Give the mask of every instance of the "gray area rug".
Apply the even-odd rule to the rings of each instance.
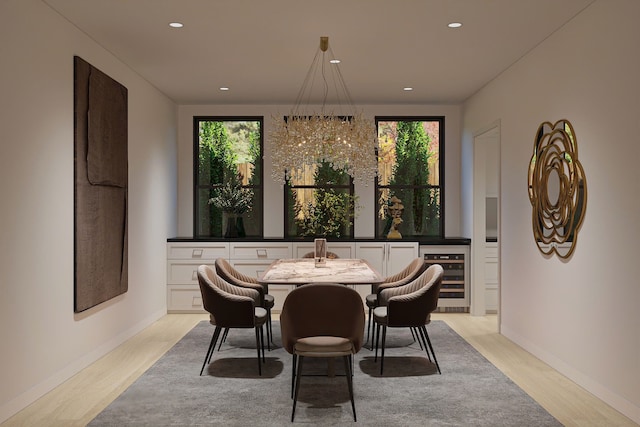
[[[355,358],[354,393],[359,425],[376,426],[557,426],[562,425],[443,322],[435,321],[427,326],[442,372],[438,374],[407,329],[390,328],[388,333],[384,376],[379,376],[379,363],[374,363],[372,352],[364,347]],[[88,425],[95,426],[195,426],[212,425],[235,426],[278,426],[290,424],[292,401],[290,397],[292,357],[280,347],[267,353],[262,376],[258,375],[253,329],[236,329],[231,331],[221,350],[214,353],[211,363],[200,377],[199,373],[214,327],[202,321]],[[332,426],[354,424],[345,377],[340,375],[342,363],[336,360],[336,377],[302,376],[295,423]],[[306,359],[304,373],[313,374],[326,373],[327,361]],[[276,321],[274,326],[275,342],[279,345],[279,325]]]

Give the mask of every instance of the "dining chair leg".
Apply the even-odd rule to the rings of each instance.
[[[421,346],[421,350],[424,350],[428,357],[429,361],[431,361],[431,357],[428,348],[426,339],[422,330],[422,328],[418,328],[416,332],[419,334],[418,337],[421,343],[420,348]]]
[[[223,343],[226,342],[227,337],[229,332],[229,328],[225,328],[225,330],[219,343],[218,350],[219,352]]]
[[[351,356],[344,356],[343,359],[344,361],[347,380],[352,409],[354,418],[354,422],[357,422],[355,405],[354,401],[353,386],[353,374],[351,366]]]
[[[305,356],[299,356],[298,364],[297,368],[296,379],[294,390],[293,406],[292,411],[291,418],[291,422],[295,421],[294,420],[296,406],[299,389],[303,363],[304,357]]]
[[[370,335],[370,331],[372,326],[373,308],[369,307],[368,313],[367,330],[367,338],[365,344],[369,344]],[[373,339],[370,345],[370,350],[373,349]]]
[[[263,347],[263,343],[261,339],[261,326],[257,326],[253,329],[255,329],[256,344],[257,352],[257,358],[259,374],[261,377],[261,347]]]
[[[204,371],[204,367],[210,362],[211,356],[215,348],[215,345],[217,340],[220,333],[221,327],[217,326],[216,327],[212,336],[208,350],[206,355],[200,372],[200,377]]]
[[[383,373],[384,360],[385,344],[386,340],[387,326],[383,324],[382,329],[382,340],[381,359],[381,364],[380,375],[384,374]]]
[[[207,363],[210,363],[212,358],[212,356],[215,350],[215,345],[219,342],[217,341],[222,339],[223,329],[221,326],[220,328],[217,332],[217,336],[216,336],[214,344],[210,353],[209,354],[208,360]]]
[[[381,325],[379,324],[374,323],[374,333],[375,347],[374,358],[374,362],[377,362],[377,358],[379,343],[380,331]]]
[[[421,350],[423,350],[422,342],[419,337],[418,332],[415,327],[410,327],[410,329],[412,336],[414,342],[418,341],[419,345]]]
[[[441,371],[431,342],[427,331],[426,326],[423,325],[420,329],[424,331],[423,332],[430,350],[437,368],[438,373],[441,374]]]
[[[267,344],[268,351],[271,351],[271,345],[272,335],[270,326],[271,324],[271,310],[267,308],[267,322],[266,326]]]
[[[273,344],[274,348],[276,347],[275,343],[273,340],[273,334],[272,321],[272,317],[271,308],[268,312],[268,320],[269,338],[270,340],[269,349],[271,348],[270,345]]]
[[[293,354],[293,358],[292,365],[293,366],[292,373],[291,392],[291,397],[293,400],[294,394],[296,376],[297,360],[297,355]]]
[[[261,343],[262,355],[262,359],[263,363],[266,363],[265,353],[264,336],[264,330],[263,328],[267,329],[267,325],[262,325],[260,328]]]
[[[423,333],[421,328],[411,328],[414,329],[416,334],[418,338],[418,341],[420,345],[420,349],[425,351],[429,361],[432,362],[430,353],[428,349],[426,338]]]

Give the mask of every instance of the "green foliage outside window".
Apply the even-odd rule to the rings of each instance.
[[[400,229],[403,237],[440,237],[442,233],[440,198],[441,194],[439,170],[440,130],[440,121],[417,120],[393,121],[378,121],[380,151],[379,162],[377,235],[385,238],[390,228],[392,219],[388,209],[392,197],[394,196],[401,200],[404,207]]]
[[[336,171],[327,163],[323,163],[313,172],[313,182],[307,185],[300,183],[289,183],[289,188],[287,200],[288,206],[289,236],[346,238],[353,237],[353,222],[357,208],[357,197],[353,195],[353,190],[349,175],[342,171]]]
[[[197,162],[194,174],[195,179],[194,198],[194,237],[222,237],[225,223],[229,215],[242,213],[246,227],[247,236],[262,237],[262,185],[261,181],[262,155],[261,133],[262,121],[255,119],[229,119],[202,117],[195,117],[194,122],[195,132],[194,137]],[[239,196],[234,200],[220,200],[232,190]],[[232,208],[230,203],[241,203],[245,206]]]

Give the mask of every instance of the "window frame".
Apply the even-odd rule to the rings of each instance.
[[[438,231],[438,236],[402,236],[411,239],[417,239],[421,240],[440,239],[444,239],[445,221],[445,120],[445,116],[376,116],[375,119],[376,132],[378,132],[380,122],[400,122],[404,121],[439,122],[438,159],[439,175],[438,179],[439,185],[418,186],[412,185],[399,185],[395,186],[385,185],[380,185],[378,176],[376,176],[374,186],[374,201],[375,205],[374,214],[374,233],[376,239],[386,239],[387,237],[381,234],[381,219],[378,214],[381,207],[379,200],[380,190],[386,188],[401,188],[405,189],[418,188],[437,188],[439,191],[439,213],[440,217]]]
[[[193,152],[192,150],[193,172],[192,177],[193,213],[192,217],[193,223],[193,235],[194,239],[230,239],[224,237],[224,230],[222,230],[221,236],[201,235],[198,232],[200,206],[198,204],[199,199],[198,194],[201,189],[211,189],[221,185],[200,185],[198,181],[199,171],[200,135],[199,128],[200,122],[208,121],[229,122],[258,122],[260,131],[259,143],[260,153],[259,157],[260,161],[259,170],[259,185],[243,185],[243,188],[248,188],[257,189],[260,193],[259,198],[261,206],[261,214],[259,218],[254,218],[259,224],[260,236],[255,235],[247,236],[247,239],[264,238],[264,116],[214,116],[207,115],[203,116],[193,116]]]

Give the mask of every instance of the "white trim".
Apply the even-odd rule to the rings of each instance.
[[[5,421],[32,403],[105,355],[165,315],[166,315],[166,308],[164,308],[139,322],[132,327],[124,331],[102,345],[71,363],[48,378],[4,404],[0,408],[0,423]]]

